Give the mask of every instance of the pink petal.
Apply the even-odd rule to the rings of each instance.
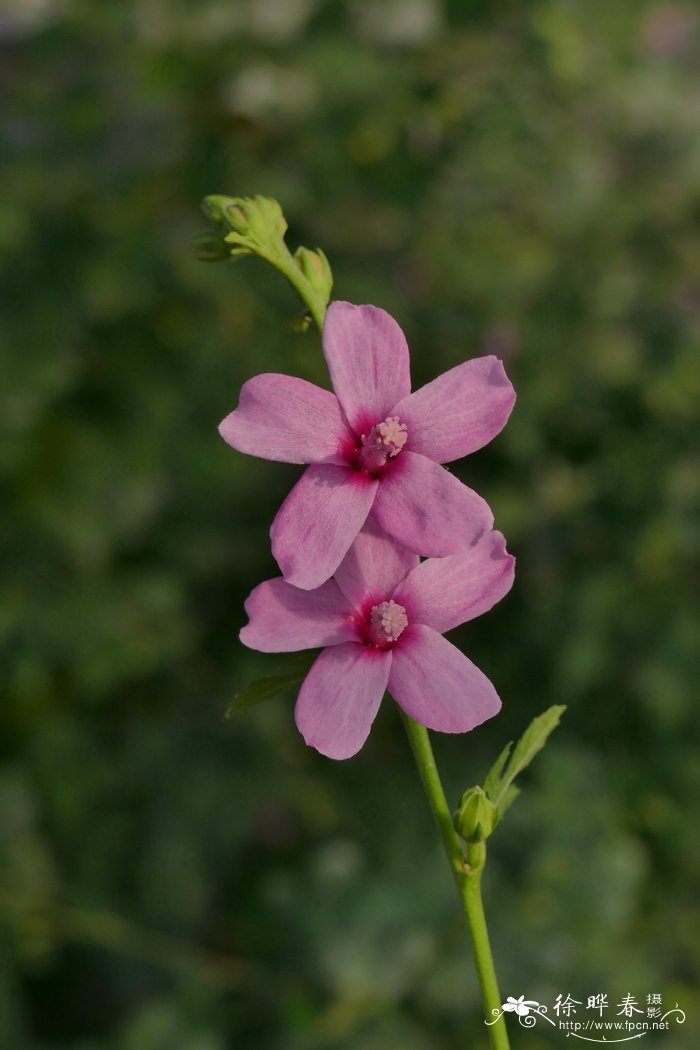
[[[475,492],[438,464],[417,453],[402,451],[382,475],[372,511],[373,516],[384,530],[409,549],[421,555],[440,557],[466,549],[492,527],[493,516],[488,504]]]
[[[386,312],[373,306],[355,306],[343,301],[332,302],[327,311],[323,332],[323,348],[335,392],[350,423],[358,434],[369,431],[373,425],[384,420],[394,405],[410,393],[409,353],[404,335],[396,321]]]
[[[279,374],[262,374],[246,382],[241,390],[239,406],[222,421],[218,430],[226,442],[239,451],[270,460],[301,464],[327,462],[342,463],[341,446],[353,437],[343,417],[338,399],[332,393],[302,379]]]
[[[370,516],[335,573],[335,579],[342,592],[354,608],[361,608],[369,597],[380,601],[391,597],[395,588],[418,563],[418,556],[395,542],[374,522]]]
[[[325,464],[310,466],[291,491],[275,517],[271,529],[272,551],[287,582],[306,590],[318,587],[334,573],[366,519],[375,496],[378,482],[349,468]]]
[[[497,713],[502,705],[491,682],[466,656],[439,634],[430,628],[419,624],[410,624],[392,650],[392,661],[388,684],[389,692],[406,713],[424,726],[441,732],[456,733],[469,731]]]
[[[393,654],[371,649],[356,643],[344,643],[324,650],[313,664],[301,688],[295,708],[296,723],[307,744],[330,758],[339,759],[349,758],[360,750],[366,740],[379,707],[387,682]]]
[[[264,582],[254,589],[244,605],[250,621],[240,632],[241,641],[250,648],[264,652],[288,652],[336,644],[354,639],[355,633],[351,620],[352,608],[334,581],[330,580],[314,591],[299,590],[278,577]]]
[[[515,559],[507,553],[504,536],[498,532],[489,532],[469,550],[443,558],[431,558],[418,565],[397,588],[393,598],[407,609],[410,621],[426,625],[442,633],[485,613],[509,591],[513,583]]]
[[[407,427],[410,449],[440,463],[451,462],[477,450],[492,440],[504,426],[512,410],[515,400],[515,393],[500,360],[491,355],[467,361],[451,369],[395,405],[393,411]]]

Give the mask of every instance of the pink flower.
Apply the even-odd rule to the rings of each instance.
[[[224,419],[219,428],[224,439],[237,450],[272,460],[310,464],[279,510],[271,529],[272,551],[287,582],[304,589],[316,588],[333,574],[369,515],[397,541],[418,554],[441,557],[465,549],[491,528],[494,519],[485,500],[440,466],[475,451],[489,442],[505,426],[516,396],[499,360],[491,355],[461,363],[411,395],[408,347],[399,325],[382,309],[336,301],[328,308],[323,333],[323,348],[335,394],[299,378],[275,374],[258,375],[243,386],[238,408]]]
[[[248,647],[265,652],[285,652],[325,646],[311,667],[300,689],[295,712],[296,723],[307,743],[331,758],[342,759],[354,755],[366,740],[386,688],[405,712],[428,728],[450,733],[466,732],[497,713],[501,705],[492,683],[442,633],[487,611],[508,592],[513,583],[514,563],[499,532],[489,532],[468,550],[440,559],[419,560],[415,554],[396,545],[370,520],[359,533],[334,577],[312,592],[296,588],[279,577],[264,582],[254,589],[245,604],[250,622],[242,629],[240,638]]]

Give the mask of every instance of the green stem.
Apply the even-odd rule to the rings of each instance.
[[[273,254],[256,249],[257,254],[268,262],[287,278],[307,307],[320,334],[322,332],[326,306],[318,297],[309,282],[295,262],[294,258],[284,244],[280,252]]]
[[[291,264],[283,271],[298,293],[307,304],[310,312],[318,331],[322,333],[326,307],[319,300],[311,288],[308,282],[294,262],[290,253]]]
[[[402,712],[404,723],[428,800],[439,829],[449,864],[456,882],[467,920],[486,1016],[491,1019],[500,1011],[502,1002],[495,970],[481,894],[481,880],[486,858],[485,843],[469,844],[465,860],[461,843],[453,826],[452,817],[438,772],[427,729]],[[509,1050],[509,1041],[504,1018],[503,1014],[495,1023],[488,1026],[492,1050]]]

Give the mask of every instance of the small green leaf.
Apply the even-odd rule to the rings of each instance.
[[[512,749],[513,743],[511,740],[505,747],[489,771],[484,782],[484,790],[488,797],[493,800],[497,792],[503,769]]]
[[[290,687],[300,682],[304,678],[304,673],[291,673],[289,674],[264,678],[248,685],[236,694],[226,712],[225,717],[229,719],[261,703],[275,698],[283,693]]]
[[[520,794],[521,793],[521,789],[515,785],[511,784],[504,793],[500,802],[497,807],[500,818]]]
[[[559,723],[561,716],[565,709],[564,705],[555,705],[533,720],[514,748],[506,765],[511,744],[502,752],[487,778],[487,793],[501,815],[514,799],[520,789],[511,789],[512,782],[530,763],[545,744],[549,736]]]
[[[286,690],[299,683],[304,679],[309,668],[317,656],[317,651],[300,654],[293,662],[293,668],[286,673],[262,678],[246,686],[235,695],[224,716],[229,719],[261,703],[275,698],[282,695]]]

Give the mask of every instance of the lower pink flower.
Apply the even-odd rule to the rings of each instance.
[[[386,688],[406,713],[428,728],[449,733],[466,732],[496,714],[502,705],[490,680],[441,634],[486,612],[510,590],[514,575],[514,558],[507,553],[503,535],[491,531],[468,550],[442,558],[432,558],[419,563],[418,556],[397,545],[371,521],[363,527],[332,579],[313,591],[297,589],[279,577],[256,586],[245,604],[250,622],[241,630],[241,640],[250,648],[265,652],[287,652],[324,646],[301,686],[295,710],[296,723],[307,743],[329,757],[342,760],[358,752],[366,740]]]

